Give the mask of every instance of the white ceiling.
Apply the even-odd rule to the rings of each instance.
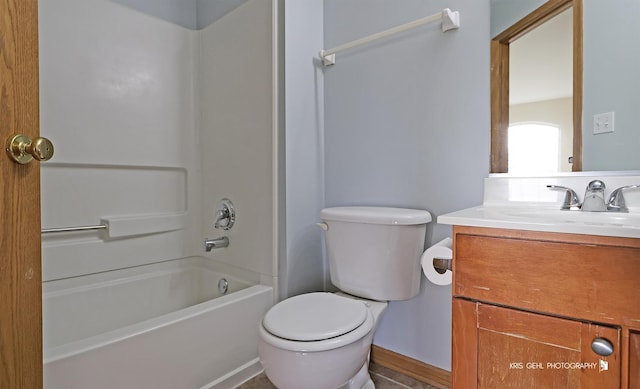
[[[520,104],[568,97],[572,97],[573,81],[573,40],[573,16],[572,7],[514,42],[510,43],[510,73],[509,90],[510,104]]]

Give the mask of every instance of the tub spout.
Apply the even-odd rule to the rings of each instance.
[[[228,237],[225,236],[223,237],[212,239],[206,239],[204,242],[204,247],[206,252],[210,252],[212,249],[223,248],[228,246],[229,245],[229,241]]]

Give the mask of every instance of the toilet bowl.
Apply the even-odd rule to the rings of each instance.
[[[368,373],[369,354],[375,330],[387,306],[387,300],[402,300],[411,298],[418,294],[421,271],[420,259],[424,246],[426,226],[431,220],[430,213],[422,210],[375,207],[340,207],[322,209],[320,225],[325,232],[328,262],[332,283],[342,291],[338,293],[314,292],[291,297],[276,304],[266,313],[259,328],[259,356],[266,375],[277,388],[284,389],[373,389],[374,385]]]
[[[374,333],[380,318],[387,307],[387,302],[369,301],[342,294],[318,292],[295,296],[278,304],[267,313],[259,329],[259,350],[260,360],[267,375],[275,386],[282,389],[295,388],[323,389],[340,387],[349,388],[363,388],[369,379],[368,370],[368,356]],[[364,373],[358,377],[354,376],[364,367]]]

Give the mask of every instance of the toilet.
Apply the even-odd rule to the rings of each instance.
[[[337,293],[315,292],[290,297],[273,306],[265,315],[259,328],[259,352],[260,360],[267,376],[275,386],[281,389],[346,389],[375,388],[368,373],[369,353],[375,330],[390,300],[405,300],[415,297],[419,293],[421,274],[420,257],[424,249],[426,226],[431,220],[430,212],[422,210],[381,207],[336,207],[323,209],[320,214],[322,222],[318,224],[325,232],[325,240],[332,284],[341,290]]]

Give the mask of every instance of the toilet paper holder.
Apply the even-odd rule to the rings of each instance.
[[[440,274],[444,274],[447,270],[451,271],[452,269],[452,259],[450,258],[442,258],[434,257],[433,260],[433,266],[436,271]]]

